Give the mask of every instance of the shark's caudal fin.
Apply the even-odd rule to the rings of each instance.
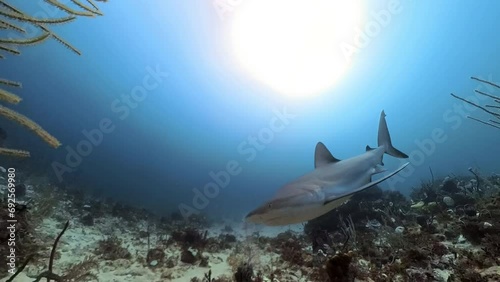
[[[409,158],[407,157],[409,156],[404,153],[393,147],[390,136],[385,118],[385,116],[386,116],[384,111],[382,111],[380,116],[378,132],[378,146],[384,146],[385,148],[385,153],[397,158]]]

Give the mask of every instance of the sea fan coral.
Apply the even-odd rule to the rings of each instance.
[[[492,116],[492,118],[487,121],[482,120],[474,117],[468,116],[466,117],[478,122],[495,128],[500,129],[500,112],[498,111],[500,108],[500,97],[481,91],[476,89],[475,91],[477,94],[491,98],[496,104],[492,105],[488,105],[482,106],[466,99],[460,97],[452,93],[451,95],[455,98],[460,100],[477,108],[478,108]],[[500,85],[495,84],[495,83],[474,77],[471,77],[471,79],[487,84],[496,88],[500,90]]]
[[[90,0],[86,1],[90,4],[90,7],[77,0],[70,1],[77,7],[73,8],[56,0],[45,0],[48,4],[54,6],[70,15],[59,18],[36,18],[27,14],[3,0],[0,0],[0,28],[10,31],[9,38],[0,38],[0,59],[4,57],[4,52],[14,55],[19,55],[20,51],[16,47],[39,44],[51,37],[78,55],[82,54],[77,49],[49,29],[44,25],[50,25],[67,23],[73,21],[78,16],[84,16],[91,17],[103,15],[95,4]],[[32,131],[52,147],[56,148],[62,145],[58,140],[29,118],[13,110],[0,105],[0,115],[26,127]],[[20,102],[21,98],[15,94],[8,91],[0,87],[0,101],[15,104]],[[0,147],[0,154],[9,156],[22,157],[29,157],[30,153],[27,151]],[[24,37],[27,25],[31,25],[40,30],[40,34],[29,38]],[[5,79],[0,79],[0,86],[12,87],[17,88],[21,87],[21,83]],[[99,2],[107,2],[102,0]]]

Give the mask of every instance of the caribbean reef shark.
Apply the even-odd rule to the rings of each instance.
[[[344,160],[339,160],[333,156],[323,143],[317,143],[315,150],[315,170],[282,187],[273,198],[248,214],[245,221],[272,226],[294,224],[310,220],[322,215],[346,202],[354,194],[374,186],[391,177],[406,167],[410,163],[406,163],[394,171],[383,177],[374,181],[371,180],[372,175],[385,172],[382,161],[384,153],[399,158],[408,158],[407,155],[393,147],[385,118],[385,114],[383,110],[380,116],[378,132],[378,148],[366,147],[366,153]]]

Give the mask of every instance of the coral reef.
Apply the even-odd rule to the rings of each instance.
[[[175,216],[159,217],[148,211],[112,201],[89,197],[79,189],[67,188],[62,189],[48,185],[31,185],[29,179],[24,179],[27,204],[19,207],[18,218],[25,217],[26,227],[18,231],[22,261],[30,262],[22,272],[35,279],[41,272],[65,280],[95,281],[94,275],[101,281],[112,281],[109,275],[134,277],[137,281],[220,281],[296,281],[300,282],[315,281],[493,281],[500,279],[500,175],[485,176],[474,169],[469,169],[461,176],[449,176],[442,179],[432,179],[414,188],[408,200],[399,193],[373,188],[362,193],[323,217],[310,221],[302,229],[285,228],[271,234],[257,230],[253,232],[233,222],[213,221],[203,216],[186,221]],[[72,253],[78,254],[78,259],[46,272],[45,259],[49,254],[45,243],[64,218],[74,218],[74,227],[70,231],[71,242],[77,236],[82,243],[59,242],[61,252],[51,251],[51,261],[64,261]],[[33,226],[52,226],[51,232],[41,236]],[[89,226],[82,219],[90,215],[95,223]],[[199,226],[201,222],[212,222],[213,227]],[[2,233],[0,239],[8,238]]]
[[[191,264],[195,264],[197,259],[196,258],[194,254],[190,251],[186,249],[182,251],[180,260],[185,263]]]
[[[354,278],[352,276],[352,272],[350,272],[350,265],[353,258],[347,254],[340,254],[336,255],[328,260],[326,264],[326,271],[329,278],[331,282],[341,282],[354,281]]]
[[[109,237],[108,239],[102,240],[98,242],[98,246],[95,251],[95,255],[100,256],[103,260],[131,259],[131,254],[126,248],[122,247],[122,241],[116,237]]]
[[[156,248],[148,251],[146,258],[146,262],[148,266],[152,267],[161,266],[165,258],[165,253],[162,249]]]
[[[411,203],[396,192],[381,191],[377,188],[370,189],[365,193],[361,193],[339,208],[306,224],[305,231],[311,240],[315,261],[324,262],[327,256],[332,256],[332,250],[340,251],[350,249],[357,253],[358,263],[352,263],[349,273],[356,273],[356,278],[370,277],[376,281],[397,281],[407,277],[413,281],[432,281],[443,279],[442,277],[454,277],[460,281],[482,281],[481,270],[496,266],[500,263],[498,251],[500,216],[499,206],[500,178],[496,175],[489,177],[482,177],[476,170],[469,168],[472,178],[464,176],[459,177],[455,176],[423,183],[411,192]],[[467,271],[460,267],[461,263],[470,265]],[[320,281],[322,276],[316,271],[315,281]],[[346,280],[337,277],[335,281],[352,281],[353,277]],[[356,244],[349,243],[355,237]],[[346,219],[340,215],[350,215]],[[487,274],[499,278],[494,274]]]
[[[288,262],[292,265],[303,266],[312,266],[312,257],[307,253],[302,250],[305,248],[304,240],[305,242],[305,237],[300,238],[300,237],[295,235],[290,232],[280,233],[276,238],[271,239],[271,244],[280,254],[282,260]]]
[[[236,282],[253,282],[254,280],[252,279],[254,274],[253,268],[251,264],[242,264],[237,268],[237,272],[234,274],[234,278]]]
[[[44,271],[36,276],[35,282],[41,281],[44,277],[49,281],[53,280],[58,282],[69,281],[89,281],[85,279],[91,278],[96,279],[96,276],[90,271],[97,266],[97,262],[91,258],[87,258],[83,261],[70,267],[67,273],[62,276],[54,273],[53,269],[55,254],[56,256],[56,249],[60,239],[65,232],[69,226],[69,221],[67,221],[64,226],[62,230],[56,238],[53,244],[52,250],[50,254],[49,262],[48,266],[48,270]],[[24,270],[27,265],[32,259],[35,255],[31,255],[26,258],[24,262],[18,269],[6,282],[11,282]]]
[[[40,247],[33,236],[33,232],[35,225],[32,219],[32,210],[25,204],[18,204],[15,208],[16,228],[13,234],[15,235],[15,243],[14,248],[16,256],[17,262],[27,260],[28,257],[31,256],[39,251]],[[8,255],[10,246],[8,244],[10,238],[11,238],[8,227],[8,223],[5,219],[0,222],[0,253]],[[8,218],[8,205],[7,201],[0,197],[0,217],[4,219]],[[1,273],[7,273],[7,264],[1,264],[0,269]]]

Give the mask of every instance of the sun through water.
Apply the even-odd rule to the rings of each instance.
[[[256,79],[282,94],[292,98],[311,97],[331,88],[339,80],[349,67],[349,60],[342,51],[340,47],[343,42],[352,41],[356,27],[360,24],[362,12],[358,1],[313,0],[251,0],[238,7],[234,15],[231,30],[231,42],[234,54],[240,65]]]

